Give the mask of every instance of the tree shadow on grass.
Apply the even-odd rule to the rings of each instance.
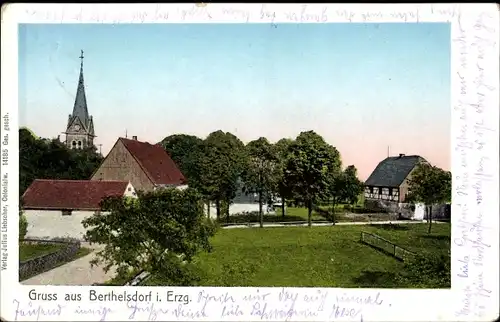
[[[371,227],[374,227],[378,229],[389,230],[393,231],[395,230],[402,231],[406,231],[409,229],[407,225],[391,224],[370,224]]]
[[[451,241],[451,236],[443,235],[424,234],[420,234],[418,237],[426,239],[441,241]]]
[[[382,271],[362,271],[360,275],[351,280],[359,287],[384,288],[393,288],[398,286],[396,280],[397,274],[392,272]]]
[[[258,214],[250,213],[249,214],[239,215],[232,215],[228,218],[224,216],[218,221],[222,224],[236,224],[255,223],[259,223],[260,219]],[[307,219],[299,216],[294,216],[288,215],[284,216],[278,215],[264,215],[263,218],[264,223],[291,222],[307,222]],[[313,222],[322,221],[326,221],[323,219],[319,220],[315,218],[312,219]]]

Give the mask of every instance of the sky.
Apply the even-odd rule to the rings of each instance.
[[[88,109],[93,118],[97,137],[94,142],[105,156],[118,137],[137,136],[140,141],[155,143],[172,134],[184,133],[204,137],[216,130],[228,131],[236,135],[245,143],[263,136],[274,142],[284,137],[294,138],[302,131],[313,130],[338,149],[344,166],[355,164],[361,179],[366,179],[380,161],[390,155],[420,155],[433,164],[447,170],[451,169],[450,126],[450,25],[445,23],[400,24],[396,23],[333,23],[329,24],[163,24],[25,24],[19,26],[19,126],[25,126],[41,137],[64,137],[68,116],[72,112],[80,67],[80,50],[84,50],[84,74]]]

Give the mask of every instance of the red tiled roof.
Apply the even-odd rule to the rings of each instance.
[[[123,196],[129,182],[123,181],[101,181],[79,180],[49,180],[35,179],[22,196],[23,207],[29,209],[88,210],[100,210],[99,204],[103,198],[110,196]]]
[[[169,184],[176,185],[185,183],[185,178],[175,163],[164,149],[164,148],[157,144],[153,145],[149,143],[124,138],[120,138],[127,149],[134,157],[154,184]]]

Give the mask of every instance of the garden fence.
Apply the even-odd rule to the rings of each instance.
[[[416,254],[381,237],[377,235],[370,233],[362,231],[361,234],[361,242],[378,249],[400,260],[404,261]]]

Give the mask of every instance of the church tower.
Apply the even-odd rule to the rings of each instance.
[[[81,61],[80,72],[76,96],[72,114],[69,115],[66,131],[66,145],[72,149],[81,149],[93,146],[93,140],[95,137],[93,121],[92,116],[89,116],[85,92],[83,72],[83,49],[80,56]]]

